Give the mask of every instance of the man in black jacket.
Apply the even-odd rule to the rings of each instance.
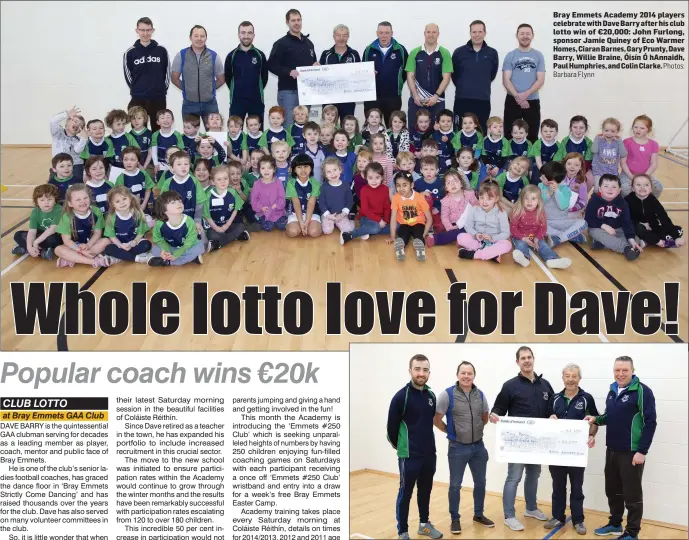
[[[151,130],[155,133],[159,128],[156,119],[156,112],[167,108],[166,96],[170,80],[170,64],[167,50],[151,38],[155,30],[151,18],[143,17],[138,20],[136,29],[139,39],[124,53],[123,64],[125,80],[130,88],[131,99],[128,105],[128,109],[135,106],[141,106],[147,111],[151,124]]]
[[[530,347],[522,346],[517,351],[515,359],[521,371],[517,376],[505,382],[496,399],[489,418],[491,423],[498,423],[499,416],[508,415],[513,417],[548,418],[550,400],[554,392],[549,382],[534,372],[534,356]],[[523,474],[526,470],[524,491],[526,502],[525,516],[547,521],[547,516],[537,508],[537,494],[538,480],[541,470],[541,465],[517,463],[508,463],[508,472],[503,491],[503,506],[505,525],[515,531],[524,530],[524,526],[515,516],[515,500],[518,486]]]
[[[291,8],[286,15],[286,22],[290,28],[287,34],[275,42],[272,48],[268,62],[268,70],[278,77],[278,103],[285,111],[284,127],[287,128],[293,124],[293,110],[299,103],[297,88],[298,67],[317,65],[315,49],[308,36],[301,33],[302,21],[300,11]]]

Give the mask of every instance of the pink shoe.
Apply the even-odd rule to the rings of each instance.
[[[58,258],[56,262],[56,264],[57,268],[70,267],[74,267],[75,263],[73,262],[68,261],[62,258]]]
[[[433,234],[430,234],[426,237],[425,242],[426,247],[430,247],[434,246],[435,243]]]

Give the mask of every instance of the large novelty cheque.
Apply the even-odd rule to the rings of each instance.
[[[572,420],[508,417],[501,417],[496,427],[496,461],[506,463],[519,463],[583,467],[587,466],[589,424],[582,420]]]
[[[376,100],[375,72],[373,62],[363,62],[332,65],[313,66],[296,68],[299,73],[297,80],[298,86],[299,103],[305,105],[313,105],[368,101]]]

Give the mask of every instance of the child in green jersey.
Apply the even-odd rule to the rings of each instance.
[[[44,184],[36,187],[32,195],[34,207],[30,214],[28,231],[17,231],[14,235],[14,240],[17,244],[11,253],[18,256],[27,254],[34,258],[40,256],[47,260],[52,260],[54,249],[62,243],[61,236],[55,232],[61,215],[61,208],[57,203],[59,192],[56,186],[49,184]]]

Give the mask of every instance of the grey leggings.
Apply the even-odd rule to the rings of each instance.
[[[203,242],[198,242],[190,248],[169,264],[176,266],[183,265],[192,261],[197,257],[203,254],[205,250]],[[152,255],[155,257],[160,257],[162,252],[158,245],[154,245],[152,249]]]

